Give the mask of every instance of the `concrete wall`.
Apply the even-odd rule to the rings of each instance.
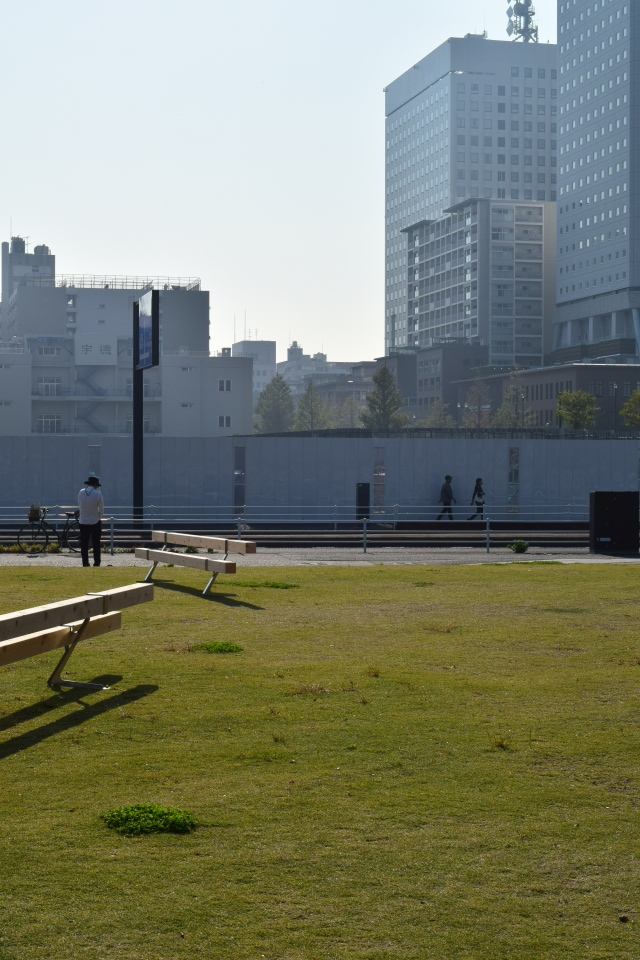
[[[146,437],[145,442],[145,502],[160,507],[202,507],[233,512],[234,446],[246,447],[246,504],[264,510],[298,508],[301,516],[315,508],[354,507],[357,482],[371,482],[372,506],[374,502],[374,461],[385,461],[384,509],[393,516],[395,503],[410,509],[418,516],[428,516],[428,509],[436,505],[445,472],[453,475],[453,488],[462,514],[470,500],[475,478],[482,475],[487,496],[487,513],[494,516],[510,502],[523,519],[544,508],[546,518],[571,518],[565,505],[572,505],[573,514],[588,511],[588,497],[591,490],[638,490],[639,440],[482,440],[284,437],[241,437],[195,438]],[[35,500],[47,505],[73,503],[88,469],[102,476],[106,506],[128,506],[131,502],[131,439],[120,437],[61,437],[43,436],[0,438],[0,506],[24,506]],[[516,487],[509,463],[517,449],[520,476]]]

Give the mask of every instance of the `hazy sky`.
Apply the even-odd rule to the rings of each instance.
[[[486,29],[491,39],[505,39],[507,0],[409,1],[351,0],[115,0],[100,4],[90,0],[32,0],[28,3],[0,0],[0,81],[3,133],[0,154],[0,239],[15,233],[49,245],[56,255],[58,272],[198,277],[211,296],[212,351],[231,344],[234,335],[249,336],[278,340],[278,359],[284,359],[288,343],[296,338],[310,354],[323,349],[332,360],[361,360],[383,353],[384,279],[384,87],[447,38]],[[541,41],[556,41],[556,6],[554,0],[535,0]]]

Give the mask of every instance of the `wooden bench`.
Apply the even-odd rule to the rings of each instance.
[[[61,674],[79,641],[120,629],[122,609],[153,600],[153,584],[140,583],[84,595],[71,599],[0,615],[0,667],[60,648],[65,647],[65,652],[47,682],[52,689],[57,690],[63,687],[105,690],[110,688],[101,684],[72,681],[63,679]]]
[[[220,573],[229,574],[236,574],[236,563],[227,559],[230,553],[247,555],[256,553],[256,546],[254,542],[155,530],[152,534],[152,540],[163,544],[161,549],[136,548],[135,556],[153,563],[144,581],[149,583],[159,562],[200,569],[212,575],[201,596],[205,597]],[[167,547],[171,546],[188,547],[225,553],[222,559],[168,550]]]

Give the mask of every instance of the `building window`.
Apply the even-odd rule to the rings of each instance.
[[[39,377],[37,380],[37,391],[40,396],[58,396],[62,394],[61,382],[61,378]]]
[[[48,434],[61,432],[61,415],[56,415],[44,414],[37,417],[37,432]]]
[[[125,432],[131,434],[133,427],[133,415],[127,415],[125,422]],[[150,433],[150,419],[149,415],[143,415],[143,433]]]
[[[38,356],[60,356],[61,351],[59,346],[42,345],[38,347]]]

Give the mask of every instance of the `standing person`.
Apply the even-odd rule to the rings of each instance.
[[[81,553],[83,567],[89,567],[89,543],[91,542],[93,552],[94,566],[101,566],[101,537],[102,527],[101,523],[104,512],[104,504],[103,497],[99,489],[101,485],[99,478],[91,474],[85,482],[85,487],[80,490],[78,497]]]
[[[451,507],[451,503],[458,503],[453,495],[451,484],[452,478],[450,475],[445,475],[445,482],[442,486],[439,501],[443,506],[442,510],[437,518],[438,522],[444,514],[448,514],[448,519],[452,522],[453,516]]]
[[[482,484],[482,478],[477,478],[472,496],[471,505],[476,505],[477,508],[476,513],[467,518],[469,520],[473,520],[478,516],[482,521],[483,517],[483,513],[485,502],[485,496]]]

